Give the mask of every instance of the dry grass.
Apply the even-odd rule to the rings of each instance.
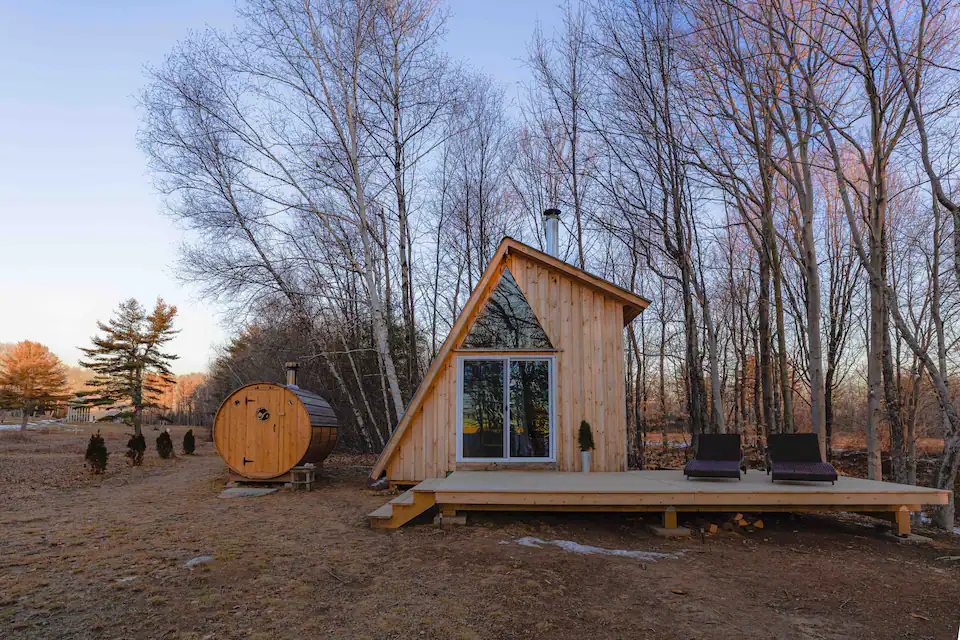
[[[629,637],[679,638],[741,636],[789,638],[955,638],[960,615],[960,562],[937,559],[960,554],[956,541],[944,539],[932,546],[901,545],[864,526],[826,518],[765,517],[766,528],[751,535],[728,534],[678,541],[651,538],[642,525],[653,518],[624,515],[483,514],[471,518],[471,526],[445,531],[419,524],[388,533],[369,530],[364,515],[390,498],[364,487],[371,457],[333,456],[325,466],[322,486],[310,493],[281,492],[251,500],[219,500],[226,473],[208,443],[200,444],[197,456],[160,461],[151,445],[143,468],[130,469],[122,458],[123,436],[108,438],[111,460],[106,475],[95,478],[81,468],[86,435],[29,434],[26,440],[0,438],[0,525],[5,541],[0,558],[0,638],[426,638]],[[612,548],[684,553],[678,559],[646,564],[623,558],[571,554],[556,548],[533,549],[505,543],[526,535]],[[192,571],[183,567],[187,559],[209,553],[216,561]]]

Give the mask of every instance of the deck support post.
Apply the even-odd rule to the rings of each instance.
[[[678,528],[678,522],[677,513],[675,507],[671,506],[666,508],[663,514],[663,529],[674,529]]]
[[[466,513],[457,514],[456,505],[441,504],[437,520],[442,529],[448,529],[453,527],[466,525]]]
[[[905,506],[901,506],[898,510],[894,512],[894,522],[897,536],[907,537],[911,534],[911,521],[909,509]]]
[[[690,535],[690,529],[678,525],[677,509],[673,506],[667,506],[663,513],[662,527],[650,525],[649,528],[654,535],[661,537],[682,537]]]

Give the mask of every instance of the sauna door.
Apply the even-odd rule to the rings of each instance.
[[[279,403],[282,399],[282,393],[274,388],[252,387],[247,391],[245,401],[245,452],[243,462],[245,473],[265,478],[280,474],[279,461],[279,422],[281,407]]]

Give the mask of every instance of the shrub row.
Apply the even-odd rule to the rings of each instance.
[[[99,474],[105,471],[109,454],[104,439],[99,430],[95,434],[91,435],[85,456],[86,463],[93,473]],[[125,455],[133,466],[141,466],[146,449],[146,442],[143,434],[131,436],[128,442]],[[174,455],[174,446],[169,431],[164,431],[157,437],[156,446],[158,454],[162,459],[168,459]],[[195,438],[191,429],[186,432],[183,439],[183,452],[187,455],[193,454],[195,450]]]

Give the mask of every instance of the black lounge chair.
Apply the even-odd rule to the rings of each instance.
[[[803,433],[801,434],[786,434],[770,435],[768,439],[768,474],[772,474],[771,478],[773,482],[780,480],[821,481],[834,483],[839,478],[833,466],[822,460],[817,433]]]
[[[699,434],[696,438],[696,449],[695,458],[687,463],[683,471],[684,475],[688,478],[733,478],[740,479],[742,460],[741,437],[737,434]]]

